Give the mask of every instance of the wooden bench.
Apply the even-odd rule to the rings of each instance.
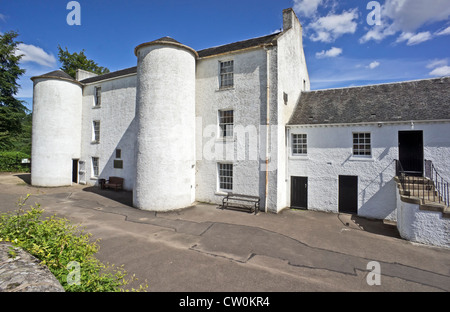
[[[104,187],[107,188],[114,189],[115,191],[124,189],[123,188],[123,185],[124,179],[120,177],[109,177],[109,179],[105,181],[105,183]]]
[[[254,212],[255,215],[259,211],[260,203],[260,198],[257,196],[253,196],[240,194],[228,193],[222,200],[222,209],[228,209],[245,210],[249,212],[249,213]]]

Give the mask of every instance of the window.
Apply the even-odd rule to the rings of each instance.
[[[307,135],[305,134],[292,134],[292,155],[307,155]]]
[[[99,158],[97,157],[92,157],[92,176],[94,177],[98,177],[99,175]]]
[[[123,169],[123,160],[117,159],[116,158],[113,162],[113,167],[119,169]]]
[[[116,149],[115,155],[116,153],[116,158],[121,158],[121,149]]]
[[[233,72],[234,62],[231,60],[232,61],[220,62],[220,88],[225,88],[234,86],[233,85]]]
[[[233,110],[219,110],[219,119],[220,137],[232,137],[233,135],[233,125],[234,121],[233,114]]]
[[[225,191],[231,191],[233,187],[233,164],[229,164],[219,163],[218,166],[219,189]]]
[[[371,156],[371,138],[370,133],[353,133],[353,155],[356,155]]]
[[[101,87],[95,87],[94,102],[94,106],[97,107],[101,106]]]
[[[93,121],[93,142],[98,143],[100,140],[100,121]]]

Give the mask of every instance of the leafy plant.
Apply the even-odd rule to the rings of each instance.
[[[117,267],[108,263],[104,264],[93,256],[99,249],[98,241],[91,242],[92,233],[85,233],[81,226],[72,225],[67,219],[54,216],[42,218],[43,211],[38,203],[28,209],[24,210],[25,202],[30,197],[29,193],[26,198],[18,201],[19,210],[0,215],[0,241],[8,241],[30,253],[40,260],[42,264],[46,265],[58,280],[66,291],[83,292],[112,292],[126,290],[125,286],[138,279],[133,275],[129,277],[123,266]],[[69,265],[75,261],[79,264],[79,283],[71,283]],[[134,291],[145,291],[148,285],[140,285],[138,289],[130,289]]]
[[[28,172],[30,171],[29,167],[24,166],[21,164],[21,160],[25,158],[29,158],[29,154],[27,154],[20,152],[0,152],[0,171],[9,172]]]

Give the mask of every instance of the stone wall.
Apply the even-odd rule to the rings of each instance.
[[[6,243],[0,243],[0,292],[64,292],[63,288],[59,282],[46,266],[40,265],[40,261],[20,248],[14,247],[10,244]]]

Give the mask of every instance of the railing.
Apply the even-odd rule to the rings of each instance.
[[[396,174],[399,180],[405,195],[410,196],[417,197],[421,199],[444,204],[450,207],[450,200],[449,196],[450,184],[446,181],[443,178],[436,170],[434,166],[430,160],[425,160],[424,167],[424,177],[420,177],[408,175],[403,168],[400,161],[396,159]]]
[[[424,176],[432,181],[433,181],[434,186],[438,196],[439,202],[443,202],[446,206],[450,206],[450,199],[449,195],[450,186],[449,182],[444,179],[438,172],[434,166],[431,160],[424,160]]]

